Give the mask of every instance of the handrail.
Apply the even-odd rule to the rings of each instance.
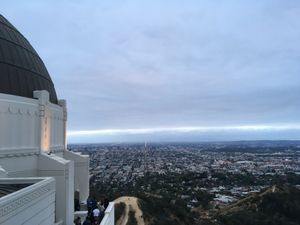
[[[114,225],[115,220],[114,215],[114,202],[110,202],[105,212],[105,215],[100,224],[101,225]]]

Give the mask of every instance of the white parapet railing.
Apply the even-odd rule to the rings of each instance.
[[[55,182],[54,178],[47,177],[32,177],[30,178],[1,178],[0,183],[2,186],[6,186],[18,184],[26,184],[30,185],[20,189],[12,192],[0,198],[0,225],[10,225],[19,224],[20,221],[25,224],[38,224],[53,225],[55,217]]]
[[[101,225],[115,225],[115,219],[114,206],[114,202],[110,202],[105,212],[104,218],[102,220],[100,224]]]

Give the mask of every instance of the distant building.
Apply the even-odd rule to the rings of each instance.
[[[65,100],[58,100],[54,86],[45,66],[38,54],[18,30],[0,15],[0,224],[5,225],[27,224],[32,225],[38,224],[47,225],[73,225],[74,216],[85,216],[86,212],[74,212],[74,195],[80,203],[85,203],[89,195],[89,157],[81,154],[68,151],[66,147],[66,130],[67,112]],[[106,215],[102,224],[114,224],[113,213],[113,203],[108,208]]]

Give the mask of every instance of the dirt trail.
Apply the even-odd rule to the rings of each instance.
[[[135,217],[137,221],[138,225],[145,225],[142,212],[138,205],[138,200],[136,197],[124,196],[114,200],[115,203],[119,203],[122,202],[126,204],[125,211],[125,212],[117,222],[116,220],[116,225],[126,225],[128,221],[129,215],[130,206],[135,213]]]

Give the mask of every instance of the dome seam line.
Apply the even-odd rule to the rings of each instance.
[[[38,76],[50,82],[54,85],[52,80],[47,78],[40,74],[27,68],[14,64],[8,62],[2,61],[0,59],[0,65],[1,63],[4,64],[19,68],[20,69],[27,70],[25,71],[31,72],[36,76]]]
[[[22,45],[19,44],[13,41],[12,41],[0,36],[0,39],[5,41],[16,45],[20,47],[33,55],[39,58],[40,60],[40,57],[35,53],[30,50]]]
[[[18,31],[13,25],[5,23],[0,20],[1,25],[2,24],[11,30],[16,32],[17,33],[28,42],[28,43],[33,49],[33,45],[32,47],[30,43],[27,39],[27,38],[24,37],[21,32]],[[6,21],[6,17],[5,19],[1,14],[0,17],[4,18]],[[18,44],[12,41],[10,41],[16,44]],[[8,41],[10,40],[4,39]],[[26,49],[29,51],[31,50]],[[21,46],[21,47],[25,48],[22,46]],[[35,54],[34,52],[33,54]]]

